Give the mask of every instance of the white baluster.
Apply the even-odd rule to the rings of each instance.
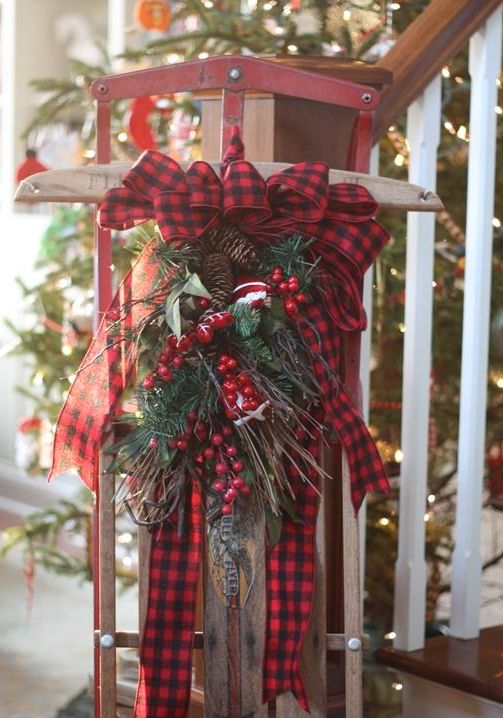
[[[108,0],[107,42],[107,52],[112,59],[124,52],[125,46],[126,7],[126,0]],[[115,69],[121,69],[122,61],[114,60]]]
[[[473,638],[478,636],[481,575],[480,530],[484,457],[491,276],[492,227],[496,141],[496,80],[499,73],[501,58],[501,9],[498,9],[470,40],[469,67],[471,80],[470,130],[467,208],[465,280],[458,463],[458,493],[456,523],[456,546],[453,558],[451,627],[454,635],[461,638]]]
[[[429,213],[409,213],[407,225],[407,251],[404,356],[403,377],[402,450],[399,514],[399,547],[396,565],[394,629],[396,633],[395,647],[413,651],[424,644],[424,629],[426,578],[426,565],[424,555],[424,519],[427,489],[428,431],[431,354],[432,293],[435,217]],[[410,156],[409,180],[433,191],[436,185],[436,158],[440,132],[441,84],[439,77],[434,79],[418,99],[410,107],[408,113],[407,134],[411,149]]]

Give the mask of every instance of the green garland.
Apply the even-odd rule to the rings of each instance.
[[[233,303],[217,313],[211,306],[211,297],[198,274],[190,271],[192,253],[190,244],[175,247],[160,243],[157,251],[161,275],[170,277],[167,297],[149,296],[149,311],[138,334],[140,380],[135,393],[136,410],[117,417],[117,422],[127,425],[126,435],[108,451],[115,456],[110,470],[123,476],[117,494],[138,523],[156,524],[181,507],[188,481],[198,479],[206,499],[207,518],[211,521],[244,506],[251,493],[277,518],[286,511],[292,515],[293,497],[289,476],[300,475],[307,482],[310,471],[323,472],[304,446],[306,436],[320,429],[310,410],[319,402],[319,390],[310,367],[312,358],[297,325],[299,306],[308,301],[317,266],[307,258],[310,241],[296,234],[260,252],[260,269],[251,277],[241,278],[244,289],[234,293]]]

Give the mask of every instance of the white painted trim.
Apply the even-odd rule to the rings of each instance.
[[[401,467],[399,515],[399,547],[396,565],[394,614],[395,647],[406,650],[420,649],[424,644],[424,625],[426,590],[426,564],[424,556],[424,518],[427,490],[428,434],[431,357],[431,340],[435,219],[434,214],[410,212],[407,223],[407,250],[404,353],[402,399],[403,403],[401,445],[403,460]],[[410,147],[409,181],[435,191],[437,163],[437,149],[440,136],[441,106],[441,80],[437,76],[408,110],[407,131]]]
[[[496,81],[501,63],[502,14],[500,7],[470,39],[469,68],[471,78],[470,135],[468,177],[464,304],[458,460],[458,494],[456,520],[456,546],[453,556],[451,634],[466,639],[478,637],[479,630],[481,573],[480,530],[484,463],[491,278],[496,137],[496,115],[494,110],[497,97]]]

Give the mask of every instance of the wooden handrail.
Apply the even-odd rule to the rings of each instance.
[[[380,103],[375,113],[374,130],[374,140],[379,140],[388,129],[420,94],[430,82],[463,46],[473,34],[500,4],[501,0],[433,0],[430,4],[407,29],[383,58],[377,62],[377,66],[393,71],[394,83],[382,92]]]

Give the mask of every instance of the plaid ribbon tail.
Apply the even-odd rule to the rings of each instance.
[[[367,428],[364,421],[343,387],[339,386],[336,399],[332,399],[332,405],[327,413],[331,423],[346,453],[350,474],[351,496],[355,514],[357,514],[368,491],[378,491],[384,493],[390,493],[390,488],[383,464],[376,445]]]
[[[72,385],[58,419],[54,441],[52,466],[47,480],[67,471],[76,469],[85,485],[94,490],[96,477],[96,456],[108,424],[115,411],[135,364],[134,341],[131,335],[132,330],[150,310],[150,306],[142,301],[156,285],[162,290],[158,280],[158,270],[156,256],[157,240],[152,240],[145,248],[121,284],[103,318]],[[170,279],[164,278],[163,287]]]
[[[202,551],[204,521],[201,496],[195,481],[189,494],[186,513],[187,529],[180,537],[175,521],[166,521],[162,528],[152,537],[150,564],[150,577],[147,614],[140,654],[140,674],[135,704],[135,718],[185,718],[189,704],[192,675],[192,660],[195,620],[195,603]]]
[[[308,471],[311,484],[302,480],[294,469],[289,472],[291,485],[296,497],[296,506],[299,522],[284,515],[281,539],[267,556],[266,571],[267,608],[266,641],[263,676],[264,702],[268,703],[278,695],[290,691],[304,710],[309,711],[309,703],[300,670],[300,655],[311,617],[315,583],[316,524],[319,497],[315,489],[318,479],[316,472]],[[313,436],[308,439],[305,447],[315,459],[319,459],[320,444],[319,437]]]

